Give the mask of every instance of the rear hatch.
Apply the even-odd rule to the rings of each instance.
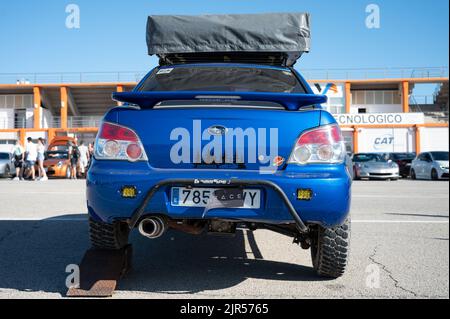
[[[326,102],[326,96],[312,94],[308,85],[291,68],[238,64],[205,64],[193,64],[156,68],[139,84],[133,92],[123,92],[112,95],[116,100],[138,106],[136,109],[124,108],[112,111],[118,115],[109,114],[109,118],[127,127],[134,129],[142,141],[151,165],[156,168],[177,169],[212,168],[252,170],[271,165],[270,161],[281,155],[277,162],[282,164],[287,161],[297,139],[302,131],[319,126],[320,122],[320,107],[313,109],[320,104]]]
[[[155,168],[174,169],[212,168],[254,170],[266,166],[273,165],[273,161],[276,156],[281,156],[284,164],[288,159],[296,141],[302,131],[319,126],[320,122],[320,110],[290,111],[266,108],[237,108],[236,107],[210,107],[146,109],[138,110],[122,108],[117,110],[117,118],[118,123],[134,130],[139,136],[143,144],[151,166]],[[209,143],[216,140],[214,144]]]

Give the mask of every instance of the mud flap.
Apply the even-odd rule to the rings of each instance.
[[[119,250],[109,250],[89,249],[85,254],[80,265],[80,283],[79,287],[71,287],[67,292],[66,296],[71,297],[111,297],[113,294],[117,286],[118,280],[124,277],[131,270],[132,250],[132,246],[129,245]]]

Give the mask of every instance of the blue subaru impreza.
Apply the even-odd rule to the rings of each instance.
[[[233,234],[239,226],[250,230],[267,229],[292,237],[304,249],[311,249],[313,266],[321,276],[338,277],[344,273],[348,260],[350,229],[349,213],[351,194],[351,178],[346,162],[346,150],[340,129],[332,115],[322,109],[319,104],[326,101],[326,97],[314,94],[306,81],[291,67],[256,59],[253,53],[252,64],[245,64],[241,55],[220,62],[200,61],[186,57],[166,59],[140,82],[132,92],[115,93],[113,98],[125,104],[109,111],[104,118],[96,140],[94,158],[87,177],[87,201],[90,220],[90,236],[93,247],[103,249],[120,249],[127,245],[130,231],[137,228],[141,234],[151,239],[159,238],[169,229],[195,234]]]

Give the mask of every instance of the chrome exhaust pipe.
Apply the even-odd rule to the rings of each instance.
[[[167,223],[165,219],[161,217],[156,216],[152,216],[144,219],[140,222],[138,227],[140,234],[150,239],[155,239],[160,237],[164,234],[167,229]]]

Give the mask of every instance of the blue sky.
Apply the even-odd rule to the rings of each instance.
[[[262,12],[283,12],[306,11],[312,14],[312,52],[303,57],[296,68],[300,69],[390,67],[413,67],[448,66],[449,26],[449,4],[447,0],[360,0],[320,1],[286,0],[282,1],[266,0],[229,0],[225,1],[175,0],[133,0],[126,1],[112,0],[39,0],[0,0],[0,73],[31,72],[143,71],[150,69],[157,60],[146,55],[145,31],[146,17],[151,14],[257,13]],[[378,4],[381,10],[381,29],[368,29],[365,25],[366,14],[365,9],[369,3]],[[67,15],[64,8],[71,3],[77,4],[81,11],[81,29],[66,29],[65,22]]]

